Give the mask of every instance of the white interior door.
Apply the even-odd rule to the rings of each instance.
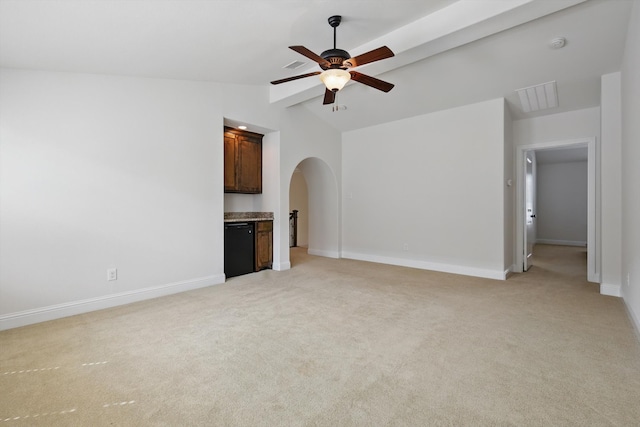
[[[524,246],[525,252],[523,258],[523,268],[525,272],[531,267],[532,263],[533,250],[536,239],[536,171],[535,151],[527,151],[525,154],[525,198],[524,221],[525,226],[524,235]]]

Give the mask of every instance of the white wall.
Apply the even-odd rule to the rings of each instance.
[[[327,221],[323,223],[321,249],[334,254],[339,253],[340,225],[339,179],[341,154],[339,133],[296,106],[285,110],[268,104],[268,88],[170,80],[13,70],[1,70],[0,85],[0,330],[223,282],[223,120],[239,120],[263,129],[263,194],[251,197],[250,210],[274,211],[274,270],[289,267],[288,228],[288,185],[295,166],[310,156],[329,170],[329,185],[315,184],[332,203]],[[118,281],[106,282],[106,269],[112,267],[118,268]]]
[[[301,170],[297,169],[293,174],[291,179],[289,195],[289,211],[298,210],[297,229],[297,245],[306,247],[308,244],[308,218],[309,214],[308,209],[308,190],[306,180]]]
[[[222,118],[218,85],[191,82],[29,71],[2,70],[0,77],[1,208],[0,213],[0,327],[4,328],[172,292],[224,281],[222,257]],[[110,267],[118,268],[118,281],[106,282],[106,271]]]
[[[352,258],[488,277],[503,278],[505,261],[504,250],[504,133],[504,100],[489,101],[388,123],[343,134],[343,257]]]
[[[516,183],[515,174],[515,159],[513,135],[513,122],[505,100],[504,115],[504,175],[503,179],[504,201],[504,271],[515,271],[515,216],[516,212],[515,197]]]
[[[536,185],[537,201],[536,215],[537,223],[537,242],[541,243],[583,246],[587,245],[587,201],[588,191],[587,184],[588,172],[587,161],[581,162],[537,164],[537,181]]]
[[[640,57],[640,2],[635,0],[630,19],[622,69],[622,144],[621,149],[622,161],[622,279],[624,284],[622,288],[622,294],[635,322],[636,327],[640,331],[640,221],[640,193],[638,185],[640,181],[640,120]]]
[[[250,194],[246,194],[224,193],[224,212],[258,212],[267,211],[262,208],[262,199],[255,195]]]
[[[333,257],[339,257],[341,224],[340,219],[340,189],[338,185],[340,178],[341,152],[340,148],[341,140],[340,133],[323,122],[300,106],[284,109],[280,123],[280,194],[288,196],[290,182],[295,168],[306,159],[315,160],[308,170],[301,168],[308,186],[309,208],[309,250],[315,254]],[[289,199],[285,196],[280,198],[279,212],[281,212],[283,220],[281,229],[273,231],[279,233],[279,246],[277,250],[282,256],[278,264],[274,258],[274,269],[279,270],[290,268],[289,254],[288,225]],[[313,221],[314,216],[321,221]],[[274,239],[274,252],[276,243]],[[284,220],[286,214],[286,226]]]
[[[579,110],[526,119],[517,120],[513,121],[514,142],[516,146],[519,146],[542,142],[550,142],[568,140],[585,137],[600,137],[600,108],[595,107],[586,109]]]
[[[609,293],[619,296],[622,282],[621,278],[622,240],[622,177],[621,164],[622,160],[621,149],[622,116],[621,109],[621,74],[617,72],[601,76],[601,135],[603,148],[600,153],[601,177],[601,218],[602,228],[601,237],[602,255],[601,259],[602,267],[601,288],[610,289]]]

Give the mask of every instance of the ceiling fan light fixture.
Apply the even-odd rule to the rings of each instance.
[[[302,45],[289,46],[290,49],[317,63],[323,71],[315,71],[282,79],[271,81],[271,84],[276,85],[312,76],[319,76],[326,88],[323,100],[323,105],[336,103],[337,93],[351,80],[384,92],[389,92],[395,85],[361,73],[357,71],[347,71],[350,69],[373,62],[393,57],[394,53],[386,45],[353,57],[346,51],[336,47],[336,27],[341,23],[341,16],[335,15],[329,18],[329,23],[333,30],[334,39],[333,48],[323,51],[320,56]]]
[[[324,71],[319,75],[320,78],[325,85],[327,89],[336,92],[342,89],[351,78],[351,74],[347,71],[342,69],[336,68],[332,68]]]

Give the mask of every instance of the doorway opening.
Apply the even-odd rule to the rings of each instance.
[[[534,259],[534,244],[538,243],[573,246],[586,246],[587,258],[587,281],[599,283],[600,279],[598,260],[599,247],[598,230],[596,219],[597,204],[596,183],[596,138],[582,139],[534,144],[518,147],[516,154],[516,174],[518,181],[516,196],[517,203],[516,210],[516,271],[522,272],[527,271]],[[586,169],[586,194],[580,194],[580,184],[567,182],[580,175],[580,169]],[[558,206],[554,206],[553,198],[562,197],[566,199],[554,205],[565,205],[565,211],[557,212]],[[540,201],[538,185],[546,188],[543,200]],[[561,162],[576,163],[571,166],[558,167]],[[537,179],[540,172],[545,172],[544,179]],[[540,223],[540,212],[544,212],[544,222]],[[555,186],[564,188],[564,196]],[[574,189],[569,188],[574,184]]]
[[[297,258],[291,255],[295,252],[304,252],[305,254],[339,258],[339,206],[340,208],[337,181],[334,173],[325,161],[314,157],[303,160],[299,163],[292,174],[289,187],[289,216],[295,209],[297,216],[296,245],[292,248],[291,227],[289,231],[289,253],[292,268]]]
[[[306,180],[300,168],[296,167],[291,179],[289,191],[289,248],[308,248],[308,218],[309,214],[308,205],[308,188]]]

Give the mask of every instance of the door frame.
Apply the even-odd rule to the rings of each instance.
[[[535,231],[533,236],[537,238],[537,223],[535,211],[537,210],[537,206],[535,202],[531,204],[532,208],[531,216],[527,210],[527,196],[529,192],[527,185],[527,173],[530,167],[531,169],[531,175],[533,180],[536,181],[537,175],[537,169],[536,150],[525,150],[524,155],[524,198],[523,223],[524,227],[523,240],[523,271],[528,271],[531,266],[529,257],[533,255],[533,247],[535,244],[535,240],[529,243],[529,218],[531,218],[532,226]],[[531,198],[535,201],[537,194],[537,183],[533,182],[532,189],[532,193]],[[532,159],[531,163],[527,162],[530,156]],[[529,244],[531,243],[531,252],[529,252]]]
[[[600,283],[600,229],[598,221],[598,214],[600,206],[599,190],[597,186],[599,170],[597,164],[598,140],[594,137],[587,137],[583,138],[529,144],[516,147],[516,225],[515,262],[516,272],[523,272],[525,249],[524,245],[526,229],[526,224],[524,220],[525,209],[525,201],[526,169],[525,164],[526,152],[552,148],[569,148],[588,147],[588,195],[587,218],[587,280],[591,282]]]

